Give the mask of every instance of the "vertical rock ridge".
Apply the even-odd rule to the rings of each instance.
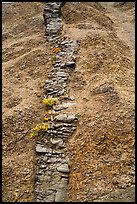
[[[66,201],[67,195],[67,187],[69,180],[70,165],[69,160],[67,153],[67,146],[68,137],[73,134],[76,129],[77,123],[77,116],[69,111],[69,115],[66,111],[76,102],[73,99],[73,103],[64,101],[62,96],[69,93],[67,86],[69,78],[70,73],[74,71],[76,65],[75,60],[75,55],[77,51],[78,47],[78,42],[68,39],[64,39],[62,35],[61,37],[62,29],[61,8],[64,4],[64,2],[48,2],[45,7],[43,15],[46,29],[46,36],[48,40],[52,44],[54,53],[53,68],[46,81],[45,86],[45,97],[57,97],[60,104],[52,106],[55,116],[53,115],[50,127],[41,140],[37,140],[36,148],[37,162],[37,170],[35,178],[35,202],[61,202]]]

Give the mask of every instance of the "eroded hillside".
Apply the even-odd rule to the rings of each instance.
[[[134,79],[135,75],[134,66],[134,46],[135,42],[134,15],[134,2],[122,5],[114,3],[78,2],[67,2],[62,9],[63,27],[63,34],[81,43],[76,58],[76,68],[74,72],[70,77],[69,86],[70,94],[75,100],[75,104],[70,110],[78,115],[78,124],[76,132],[70,138],[68,144],[68,149],[70,161],[70,173],[68,195],[68,201],[134,201],[135,197],[134,188],[135,181],[134,180],[135,171],[134,156],[135,149],[134,130],[134,94]],[[34,195],[35,153],[35,141],[29,138],[30,129],[44,117],[44,105],[41,103],[44,96],[44,83],[48,75],[52,68],[51,62],[52,52],[52,48],[45,37],[45,30],[43,18],[43,13],[44,5],[41,3],[14,3],[12,4],[3,4],[2,9],[2,51],[3,69],[2,73],[3,77],[2,81],[3,85],[2,91],[3,105],[3,112],[2,116],[3,124],[3,137],[2,141],[3,159],[2,163],[3,201],[13,202],[18,201],[33,201]]]
[[[44,115],[44,106],[42,102],[44,95],[44,83],[48,73],[51,68],[51,48],[44,37],[45,31],[43,20],[43,4],[39,3],[15,3],[11,4],[3,4],[2,7],[3,27],[2,34],[2,47],[3,51],[2,56],[2,73],[3,77],[2,84],[2,90],[3,110],[2,118],[3,124],[2,155],[3,159],[2,164],[3,198],[4,201],[8,201],[15,202],[15,201],[22,202],[32,201],[34,196],[34,188],[35,162],[35,141],[29,138],[30,130],[38,123],[39,123]]]
[[[64,23],[64,31],[75,39],[79,39],[81,43],[77,61],[76,74],[72,76],[70,86],[71,93],[77,100],[75,110],[79,115],[79,125],[75,134],[70,140],[68,146],[70,151],[71,165],[72,170],[70,175],[69,192],[69,201],[130,201],[134,201],[134,144],[134,77],[134,26],[133,22],[134,16],[128,8],[134,10],[134,5],[125,5],[119,9],[116,4],[108,3],[101,3],[102,7],[96,3],[70,3],[65,5],[63,9]]]

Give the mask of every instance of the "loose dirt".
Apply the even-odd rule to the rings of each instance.
[[[121,5],[117,3],[71,2],[67,2],[62,10],[63,20],[63,30],[64,34],[70,36],[70,38],[80,40],[80,48],[77,57],[77,64],[75,72],[70,78],[69,89],[70,87],[70,95],[75,97],[76,104],[73,108],[74,113],[78,113],[79,121],[78,127],[74,135],[69,140],[68,147],[71,164],[70,178],[68,196],[68,201],[134,201],[134,167],[134,94],[134,50],[135,52],[134,2]],[[3,105],[2,115],[3,125],[2,154],[2,181],[3,201],[19,202],[24,201],[33,201],[34,193],[35,155],[35,141],[29,138],[30,129],[40,122],[44,115],[44,106],[41,101],[44,96],[44,88],[43,86],[48,74],[51,70],[51,47],[44,37],[45,28],[43,18],[43,11],[44,5],[41,3],[15,3],[11,4],[2,4],[2,56],[3,62],[2,67],[2,99]]]
[[[135,36],[134,31],[134,14],[130,12],[131,8],[133,12],[134,6],[128,5],[120,6],[113,3],[89,3],[68,3],[63,7],[64,23],[64,32],[73,38],[81,41],[80,48],[77,59],[77,65],[75,73],[71,78],[70,85],[70,92],[76,99],[76,105],[74,110],[79,116],[79,124],[76,132],[69,141],[68,148],[70,152],[71,164],[71,170],[69,186],[69,197],[68,201],[134,201],[135,196],[134,189],[134,112],[134,40]]]
[[[14,3],[10,4],[2,4],[2,18],[3,22],[2,27],[3,27],[2,34],[2,47],[3,51],[2,56],[3,60],[2,69],[2,90],[3,112],[2,116],[3,124],[2,154],[2,161],[3,201],[12,202],[33,201],[34,191],[33,184],[34,186],[35,162],[35,141],[29,138],[29,134],[32,128],[38,123],[39,123],[44,115],[44,107],[42,101],[44,94],[44,83],[51,68],[51,48],[44,37],[45,33],[45,29],[43,21],[43,9],[44,7],[42,3]]]

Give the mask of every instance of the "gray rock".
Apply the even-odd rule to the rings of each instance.
[[[68,182],[68,178],[62,178],[61,181],[60,188],[67,189]]]
[[[47,175],[45,175],[44,178],[44,182],[47,183],[51,182],[51,177]]]
[[[42,175],[42,170],[41,169],[37,167],[36,175],[37,174],[38,175]]]
[[[71,101],[75,100],[75,97],[74,96],[70,96],[69,98]]]
[[[68,106],[63,104],[59,104],[61,105],[54,105],[53,108],[55,111],[58,111],[68,108]]]
[[[36,148],[36,152],[40,153],[47,152],[46,148],[44,148],[39,144],[37,144]]]
[[[57,144],[61,144],[59,145],[63,144],[63,140],[61,139],[55,138],[51,138],[51,140],[50,140],[52,144],[56,145]]]
[[[41,200],[40,199],[36,199],[36,202],[41,202]]]
[[[48,158],[49,157],[45,156],[43,158],[43,162],[46,162]]]
[[[68,122],[72,122],[77,119],[76,115],[74,114],[67,116],[67,114],[61,114],[53,118],[57,121]]]
[[[61,164],[61,165],[57,167],[57,170],[60,172],[67,173],[71,172],[70,171],[68,164]]]
[[[64,173],[60,176],[63,178],[69,178],[69,174],[67,173],[68,174]]]
[[[53,80],[48,80],[50,79],[46,80],[46,84],[53,84]]]
[[[65,122],[67,119],[67,114],[61,114],[59,115],[58,115],[55,117],[53,118],[57,121],[61,121]]]
[[[57,111],[65,109],[74,105],[76,103],[72,103],[66,102],[68,103],[58,104],[60,105],[55,105],[54,104],[53,109]]]
[[[62,123],[63,125],[61,126],[66,127],[73,127],[73,125],[68,123]]]
[[[66,191],[68,183],[70,169],[69,168],[69,162],[66,158],[66,149],[60,149],[65,147],[65,143],[73,129],[73,123],[70,123],[77,119],[76,115],[59,114],[51,120],[55,125],[50,126],[49,130],[46,133],[44,139],[46,146],[40,143],[36,145],[36,153],[44,153],[42,154],[38,154],[39,162],[40,166],[38,167],[41,169],[37,172],[38,176],[37,181],[39,177],[41,182],[36,182],[37,188],[43,190],[38,192],[37,201],[42,202],[64,202],[67,195],[67,191]],[[75,41],[68,39],[64,40],[65,38],[61,37],[59,34],[62,30],[61,8],[63,2],[47,2],[44,11],[44,18],[46,29],[47,40],[51,42],[54,47],[62,47],[61,52],[56,53],[56,60],[52,64],[53,66],[53,70],[46,81],[45,85],[46,97],[48,96],[57,97],[66,93],[68,93],[67,85],[68,75],[68,69],[75,68],[75,60],[72,55],[75,54],[76,48],[75,50],[76,45]],[[53,106],[54,112],[69,108],[72,104],[65,103],[63,104]],[[51,142],[53,148],[49,148],[49,142]],[[42,170],[42,175],[40,175],[40,170]],[[51,188],[54,191],[50,191]],[[50,140],[51,136],[53,138]]]
[[[56,157],[52,157],[47,161],[49,162],[53,164],[53,163],[57,162],[57,158]]]
[[[66,190],[62,189],[63,190],[59,189],[56,193],[55,198],[55,202],[64,202],[67,194]]]
[[[42,182],[43,182],[43,176],[38,176],[34,179],[38,179],[35,181]]]
[[[55,150],[51,153],[54,155],[63,154],[63,153],[64,152]]]
[[[71,62],[67,62],[66,65],[67,66],[72,67],[70,68],[75,68],[76,65],[74,61],[69,61]]]
[[[71,122],[77,119],[76,115],[74,113],[73,115],[69,115],[67,119],[68,122]]]
[[[64,123],[54,123],[54,126],[52,126],[56,128],[63,127]]]
[[[64,72],[57,72],[56,74],[58,75],[56,76],[65,77],[68,75]]]
[[[47,165],[43,164],[38,167],[43,169],[47,167]]]
[[[53,191],[49,191],[48,189],[47,194],[47,195],[44,199],[45,202],[54,202],[55,197],[54,199],[55,196],[55,193]]]
[[[44,147],[43,147],[39,144],[37,144],[36,148],[36,152],[39,153],[51,153],[52,151],[52,149],[48,149]]]
[[[72,40],[66,40],[62,42],[61,41],[61,45],[68,45],[69,43],[69,45],[74,41]]]
[[[60,67],[63,68],[65,67],[65,62],[64,62],[60,64]]]

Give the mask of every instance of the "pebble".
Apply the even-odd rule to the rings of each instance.
[[[67,116],[67,114],[60,114],[56,116],[53,118],[57,121],[66,122],[72,122],[77,119],[76,115],[74,114]]]
[[[64,173],[60,176],[63,178],[69,178],[69,174],[68,173]]]
[[[71,62],[67,62],[66,65],[67,66],[74,68],[75,68],[75,64],[76,65],[74,61],[69,61]]]
[[[67,119],[68,122],[71,122],[77,119],[76,115],[74,113],[73,115],[69,115]]]
[[[63,140],[61,139],[55,138],[51,138],[51,143],[55,145],[58,144],[63,144]]]
[[[64,202],[65,200],[66,194],[66,190],[62,189],[63,190],[59,189],[56,193],[55,198],[55,202]]]
[[[60,77],[66,77],[68,75],[64,72],[57,72],[56,75]]]
[[[70,96],[69,98],[71,101],[75,100],[75,97],[74,96]]]
[[[57,105],[53,106],[53,108],[55,111],[59,111],[67,108],[69,107],[66,105],[64,105],[60,104],[62,105]]]
[[[61,104],[57,105],[54,105],[53,108],[54,110],[59,111],[67,108],[72,106],[73,105],[75,104],[73,103],[68,102],[66,103]]]
[[[53,118],[57,121],[59,121],[66,122],[67,118],[67,114],[60,114],[56,116]]]
[[[68,182],[68,178],[62,178],[61,181],[61,183],[59,187],[65,189],[63,188],[67,188]]]
[[[52,151],[52,149],[48,149],[44,147],[43,147],[39,144],[37,144],[36,148],[36,152],[39,153],[51,153]]]
[[[57,168],[58,171],[61,172],[65,173],[69,173],[70,171],[68,164],[63,164],[58,167]]]

